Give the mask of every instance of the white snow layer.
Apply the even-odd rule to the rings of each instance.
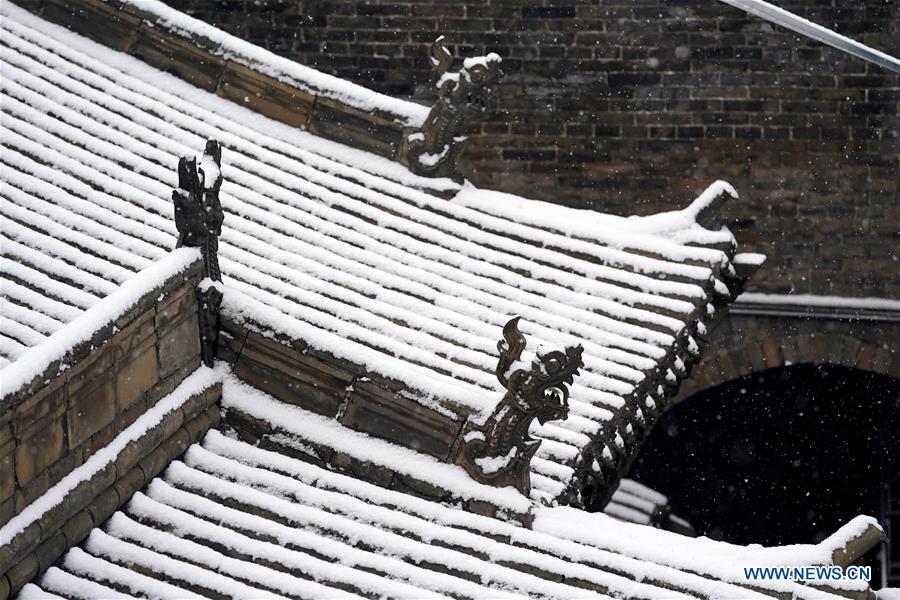
[[[712,576],[723,581],[745,583],[744,566],[799,566],[832,564],[832,552],[869,525],[880,527],[874,518],[865,516],[856,517],[830,537],[816,545],[801,544],[778,547],[742,546],[711,540],[705,537],[691,538],[652,527],[621,522],[601,513],[590,513],[566,507],[536,509],[533,527],[537,531],[630,556],[637,557],[676,568]],[[795,591],[797,586],[794,582],[771,580],[755,584],[778,591]],[[849,586],[854,589],[867,589],[867,583],[855,582]]]
[[[724,290],[720,275],[730,269],[726,253],[693,240],[696,224],[689,218],[666,217],[666,234],[641,231],[642,221],[582,212],[467,187],[451,202],[416,189],[426,182],[392,161],[345,147],[273,121],[4,3],[1,8],[3,144],[2,261],[4,307],[13,304],[8,325],[0,327],[0,356],[5,366],[73,317],[165,254],[176,242],[169,192],[177,185],[177,158],[198,152],[209,137],[224,144],[221,200],[226,213],[219,251],[224,282],[226,314],[303,340],[314,348],[354,362],[378,374],[403,381],[422,403],[443,412],[485,411],[502,395],[494,375],[497,341],[511,314],[521,315],[530,350],[541,344],[583,344],[585,366],[572,388],[569,419],[532,428],[544,441],[533,464],[535,488],[550,496],[564,487],[581,450],[657,367],[678,338],[691,334],[696,308]],[[153,1],[146,10],[176,27],[194,28],[225,48],[231,39]],[[12,277],[47,292],[52,301],[12,281]]]
[[[112,323],[129,309],[141,298],[185,270],[201,256],[198,248],[181,248],[173,251],[167,256],[141,271],[103,299],[96,303],[66,325],[19,355],[16,360],[3,370],[0,385],[0,397],[5,397],[41,374],[51,363],[64,357],[66,353],[80,343],[90,340],[93,334]]]
[[[114,463],[118,455],[128,443],[141,437],[150,429],[161,422],[164,416],[181,406],[192,396],[204,390],[222,379],[222,372],[202,366],[184,380],[174,391],[159,401],[114,438],[109,444],[98,450],[80,466],[74,469],[46,492],[16,515],[0,528],[0,539],[10,540],[58,504],[81,483],[88,480],[99,471]]]
[[[742,303],[762,305],[787,305],[801,307],[832,308],[871,310],[900,311],[900,300],[886,298],[868,297],[854,297],[802,294],[769,294],[744,292],[735,301]]]

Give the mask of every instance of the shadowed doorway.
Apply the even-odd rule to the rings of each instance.
[[[900,446],[900,380],[834,365],[795,365],[754,374],[702,392],[673,407],[653,430],[629,476],[668,495],[673,512],[687,518],[700,534],[740,544],[757,543],[772,545],[819,542],[857,514],[869,514],[884,522],[897,517],[887,504],[900,502],[897,495]],[[875,568],[873,587],[879,587],[885,548],[880,556],[866,557]],[[893,563],[900,561],[900,549],[894,541]],[[899,574],[895,570],[890,576],[894,586]]]

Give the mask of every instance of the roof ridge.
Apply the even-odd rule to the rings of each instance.
[[[21,3],[19,7],[4,5],[3,14],[27,10],[49,21],[62,25],[101,44],[131,55],[161,70],[172,73],[198,87],[283,123],[308,130],[319,136],[398,161],[406,151],[405,139],[424,125],[430,107],[370,90],[360,85],[310,68],[236,37],[155,0],[71,0],[64,2],[38,1]]]

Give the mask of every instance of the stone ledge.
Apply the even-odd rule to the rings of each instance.
[[[89,354],[83,352],[92,347],[86,342],[73,350],[67,357],[50,366],[46,373],[57,376],[48,380],[36,379],[9,395],[5,410],[0,413],[0,433],[5,441],[0,442],[0,464],[9,465],[0,476],[0,525],[4,524],[110,441],[177,386],[185,377],[199,366],[199,328],[193,290],[199,280],[202,263],[198,260],[186,270],[175,275],[144,295],[88,343],[97,345]],[[60,374],[60,365],[69,362],[72,366]]]
[[[193,288],[202,278],[203,265],[202,260],[198,258],[188,268],[172,277],[162,284],[142,295],[131,307],[95,333],[91,338],[76,345],[61,358],[53,362],[41,373],[15,391],[8,394],[0,400],[0,414],[4,413],[12,407],[16,407],[41,391],[59,376],[72,377],[77,373],[81,363],[116,336],[124,337],[128,326],[135,322],[144,313],[151,310],[156,311],[161,297],[167,297],[180,287],[188,285]]]
[[[296,127],[302,127],[306,125],[313,110],[315,96],[266,76],[243,65],[230,61],[226,65],[221,77],[216,91],[218,95],[283,123]]]
[[[388,158],[395,159],[401,145],[404,128],[388,120],[328,98],[317,98],[310,117],[309,130],[317,135]]]
[[[832,364],[893,377],[900,375],[900,353],[891,352],[889,340],[900,334],[900,326],[893,322],[865,320],[849,320],[837,317],[832,320],[757,314],[731,313],[723,327],[715,332],[715,336],[707,352],[673,402],[678,403],[694,394],[749,374],[765,371],[769,368],[801,364]]]
[[[367,372],[365,367],[309,347],[302,340],[293,340],[277,335],[270,337],[257,333],[253,324],[239,325],[223,317],[223,329],[228,335],[220,337],[220,349],[224,348],[229,361],[233,363],[233,372],[239,379],[285,403],[292,404],[324,416],[334,418],[349,428],[423,452],[442,460],[447,461],[469,412],[464,407],[452,406],[445,414],[424,406],[415,400],[415,390],[410,389],[402,382]]]
[[[218,425],[221,412],[217,404],[221,397],[221,384],[217,383],[193,395],[181,406],[165,415],[159,424],[134,441],[134,447],[120,454],[116,461],[111,463],[83,482],[58,505],[53,508],[0,548],[0,599],[12,594],[51,566],[70,548],[81,542],[94,527],[99,527],[138,490],[142,488],[182,454],[190,444],[198,442],[209,429]],[[184,421],[183,408],[190,405],[194,417]],[[163,439],[160,434],[169,430],[170,434]]]
[[[344,453],[297,436],[238,410],[230,409],[223,416],[225,425],[236,432],[239,438],[248,443],[323,467],[333,469],[379,486],[435,501],[453,503],[463,505],[467,511],[507,521],[515,521],[529,528],[532,518],[531,513],[512,513],[485,500],[460,498],[451,491],[408,475],[401,475],[385,467],[361,460]]]

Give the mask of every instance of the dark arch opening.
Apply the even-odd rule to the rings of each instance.
[[[653,429],[629,476],[668,495],[673,512],[688,519],[701,535],[740,544],[759,543],[770,545],[819,542],[857,514],[868,514],[885,520],[890,509],[882,505],[891,492],[884,487],[893,485],[893,502],[900,507],[900,380],[847,367],[804,364],[773,369],[726,383],[700,393],[672,408]],[[867,557],[878,573],[872,587],[878,587],[881,557]],[[895,541],[893,562],[900,561],[900,546]]]

